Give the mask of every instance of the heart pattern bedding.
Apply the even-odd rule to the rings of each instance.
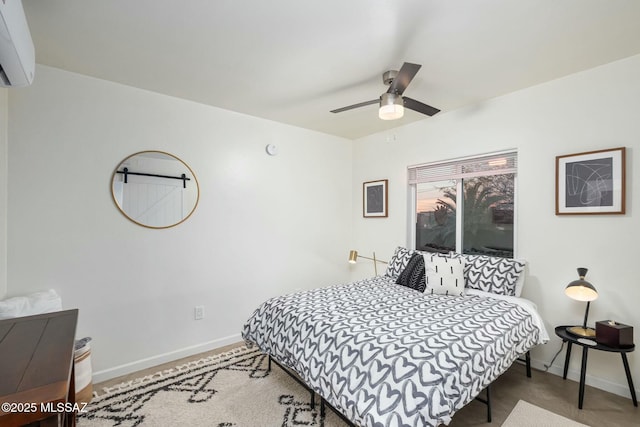
[[[533,315],[521,306],[506,301],[470,295],[462,296],[428,295],[395,283],[394,278],[378,276],[363,281],[300,292],[270,299],[264,303],[253,313],[244,326],[242,336],[249,345],[253,344],[294,371],[316,392],[357,425],[369,427],[380,426],[436,426],[449,423],[454,413],[472,400],[511,365],[515,359],[540,342],[540,331],[533,320]]]

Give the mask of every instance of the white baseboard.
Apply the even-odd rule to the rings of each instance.
[[[590,376],[587,371],[585,378],[585,384],[614,394],[631,399],[629,387],[627,383],[622,384],[616,383],[596,377]],[[547,369],[544,362],[540,360],[532,358],[531,363],[532,367],[539,370],[548,372],[559,376],[563,376],[563,365],[558,366],[554,364]],[[576,382],[580,382],[580,371],[569,368],[567,375],[567,378]],[[636,395],[640,397],[640,391],[636,389]],[[622,362],[620,361],[620,369],[623,370]],[[577,406],[578,396],[576,393],[576,404]],[[636,385],[634,382],[634,389]]]
[[[230,336],[191,346],[166,353],[139,360],[104,370],[93,372],[92,379],[94,384],[144,369],[148,368],[200,353],[209,351],[242,341],[240,334],[235,334]]]

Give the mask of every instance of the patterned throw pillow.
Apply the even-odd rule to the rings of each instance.
[[[466,264],[465,271],[465,281],[466,287],[500,295],[516,296],[516,284],[520,275],[524,270],[525,266],[525,262],[519,260],[481,255],[477,255],[457,254],[451,253],[451,257],[464,259]]]
[[[386,272],[386,276],[396,279],[400,274],[407,266],[411,258],[415,251],[401,247],[397,247],[395,252],[388,264]]]
[[[424,292],[426,286],[425,277],[425,270],[424,259],[421,254],[416,252],[411,257],[405,269],[401,272],[396,281],[396,284],[402,285],[416,290],[420,292]]]
[[[428,254],[424,254],[425,277],[426,287],[425,293],[442,295],[461,296],[465,295],[465,286],[464,273],[465,263],[463,259],[459,258],[452,258]]]

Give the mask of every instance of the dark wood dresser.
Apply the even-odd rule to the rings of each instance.
[[[72,409],[75,405],[74,366],[74,347],[78,310],[75,309],[31,316],[0,320],[0,426],[20,426],[29,424],[47,426],[74,426],[76,414]]]

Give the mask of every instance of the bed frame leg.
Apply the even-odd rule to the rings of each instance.
[[[310,408],[315,410],[315,392],[302,381],[302,379],[295,375],[287,369],[284,368],[277,360],[273,360],[274,363],[279,366],[286,373],[293,379],[306,389],[310,394]],[[272,370],[271,369],[272,357],[268,354],[268,371]]]
[[[525,354],[526,364],[526,373],[528,378],[531,378],[531,360],[530,351],[527,351],[526,356]]]
[[[489,384],[486,389],[486,394],[487,414],[487,422],[490,423],[492,422],[491,405],[491,393],[490,395],[491,384]]]
[[[486,398],[481,398],[481,397],[477,395],[475,399],[484,404],[487,406],[487,421],[489,424],[492,420],[491,407],[491,384],[489,384],[486,388],[485,390],[486,394]]]
[[[355,424],[339,411],[328,402],[320,395],[320,413],[321,419],[324,419],[326,412],[326,407],[328,406],[347,426],[352,427],[359,427]]]

